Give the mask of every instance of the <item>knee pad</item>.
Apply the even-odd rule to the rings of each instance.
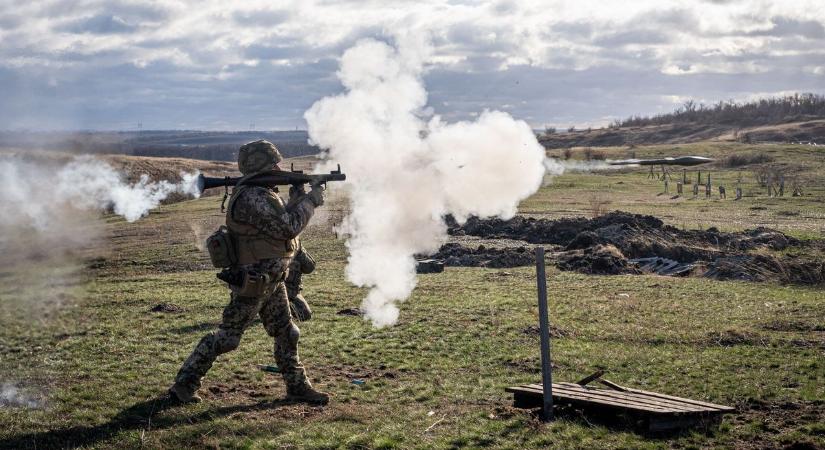
[[[300,336],[300,329],[294,323],[290,322],[287,331],[287,341],[292,347],[297,346]]]
[[[275,340],[276,348],[276,353],[279,351],[292,353],[292,350],[297,348],[297,344],[300,337],[300,329],[291,321],[278,335]]]

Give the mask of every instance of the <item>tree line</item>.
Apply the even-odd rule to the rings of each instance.
[[[792,95],[754,100],[746,102],[724,101],[709,105],[692,100],[688,100],[672,112],[650,116],[635,115],[622,120],[616,120],[609,126],[613,128],[658,125],[683,124],[723,124],[735,126],[756,126],[825,118],[825,95],[811,93],[796,94]]]

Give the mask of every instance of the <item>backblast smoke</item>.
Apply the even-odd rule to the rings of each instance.
[[[104,162],[88,157],[76,157],[67,162],[48,155],[33,156],[0,155],[0,196],[3,202],[3,211],[0,215],[0,315],[36,324],[43,323],[64,304],[71,302],[79,293],[84,259],[97,250],[94,245],[100,233],[100,222],[95,219],[99,211],[110,210],[130,221],[137,220],[173,193],[199,196],[195,182],[196,174],[183,174],[181,183],[152,182],[144,175],[135,184],[125,181],[124,176]],[[29,389],[17,383],[6,381],[0,383],[0,407],[39,407],[40,397],[28,395]]]
[[[367,316],[377,328],[394,324],[399,314],[396,304],[408,298],[416,284],[414,255],[436,251],[446,240],[445,215],[451,214],[460,222],[471,216],[509,218],[515,214],[519,202],[534,193],[541,185],[545,172],[545,152],[528,124],[502,112],[484,110],[476,120],[449,124],[436,115],[428,118],[425,110],[427,94],[421,78],[431,50],[429,43],[409,36],[399,36],[394,47],[375,40],[362,40],[343,54],[337,74],[346,92],[317,101],[305,114],[311,141],[328,151],[328,160],[342,165],[348,176],[345,186],[351,200],[351,211],[338,230],[347,236],[349,255],[346,275],[352,283],[371,289],[361,305]],[[327,166],[319,165],[318,172],[329,170]]]
[[[0,226],[27,223],[42,232],[60,226],[61,212],[67,207],[79,210],[97,210],[110,209],[130,222],[137,220],[173,193],[179,193],[200,196],[195,182],[197,174],[181,174],[183,181],[179,183],[171,183],[167,181],[150,182],[147,175],[143,175],[137,183],[126,183],[123,176],[106,163],[90,157],[78,157],[66,164],[53,169],[43,168],[42,165],[12,157],[0,159],[0,195],[8,203],[7,214],[0,216]]]

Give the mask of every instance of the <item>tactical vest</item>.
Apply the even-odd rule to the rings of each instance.
[[[293,258],[298,245],[296,239],[282,240],[275,239],[262,233],[255,227],[249,224],[237,221],[233,217],[235,203],[242,192],[246,191],[250,187],[242,185],[234,189],[230,198],[226,212],[226,226],[234,237],[237,255],[237,264],[242,265],[251,264],[267,259]],[[278,214],[285,214],[286,210],[281,198],[273,192],[269,191],[268,195],[272,198],[271,204],[278,209]]]

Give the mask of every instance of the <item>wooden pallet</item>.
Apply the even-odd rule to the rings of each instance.
[[[654,432],[666,432],[697,425],[717,422],[724,413],[734,412],[736,408],[653,392],[619,386],[606,380],[599,380],[611,389],[593,388],[574,383],[552,383],[552,394],[555,404],[568,404],[589,411],[620,414],[630,418],[645,431]],[[515,406],[527,408],[541,406],[543,393],[542,386],[537,383],[505,388],[507,392],[513,393]]]

